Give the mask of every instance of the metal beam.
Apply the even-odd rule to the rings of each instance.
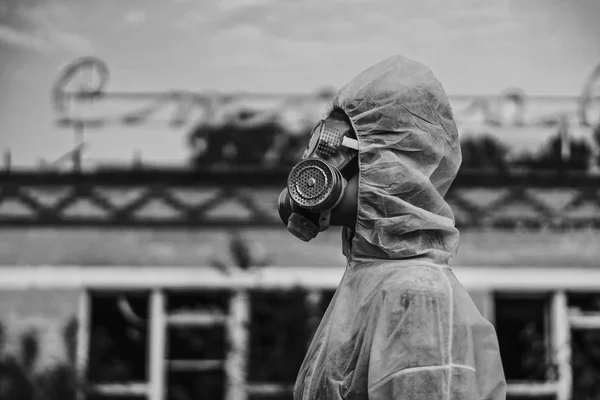
[[[148,400],[164,400],[166,395],[165,378],[166,380],[166,347],[167,345],[165,315],[165,297],[161,289],[154,289],[152,292],[149,310],[150,318],[150,338],[149,349],[150,361],[148,367],[149,383],[150,387]]]
[[[147,167],[134,169],[117,167],[111,168],[104,167],[80,172],[65,172],[49,170],[13,169],[9,171],[0,171],[0,187],[11,186],[32,186],[43,187],[87,185],[117,187],[145,186],[160,184],[172,187],[210,187],[225,185],[251,187],[284,187],[290,169],[284,169],[231,167],[226,170],[212,169],[195,170],[190,168],[153,168]],[[452,188],[493,188],[517,186],[524,186],[530,188],[600,188],[600,176],[581,171],[518,171],[477,170],[461,169],[453,184]]]
[[[249,289],[272,290],[299,288],[309,290],[333,290],[337,288],[344,271],[344,267],[267,267],[246,271],[240,271],[225,274],[214,268],[208,267],[154,266],[150,267],[124,266],[0,266],[0,289],[26,290],[35,289],[79,289],[83,288],[112,291],[133,290],[146,290],[150,288],[161,288],[173,291],[191,289],[217,289],[230,290]],[[571,292],[600,292],[600,269],[568,266],[549,269],[524,266],[507,267],[459,266],[451,269],[463,285],[469,290],[486,290],[518,293],[531,292],[550,292],[560,290]]]
[[[282,227],[276,208],[276,201],[280,191],[285,185],[287,171],[242,169],[231,171],[195,171],[179,169],[105,170],[77,173],[16,171],[0,173],[0,229],[12,227],[96,227],[179,228],[211,229],[218,227]],[[576,211],[591,204],[600,210],[600,176],[577,173],[503,173],[461,171],[446,198],[456,214],[456,225],[462,229],[477,227],[512,229],[520,227],[535,229],[600,228],[600,213],[580,215]],[[565,204],[553,204],[553,196],[535,195],[531,191],[550,188],[572,198]],[[482,205],[470,191],[474,189],[484,189],[497,198]],[[514,206],[529,209],[524,215],[513,215],[508,209]],[[158,204],[160,211],[148,209]],[[231,212],[231,206],[242,212]],[[11,207],[20,209],[16,213]],[[124,203],[122,197],[128,197]]]

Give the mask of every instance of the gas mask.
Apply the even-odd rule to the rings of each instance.
[[[281,193],[278,200],[278,208],[280,217],[290,233],[307,243],[329,227],[331,212],[342,200],[348,179],[358,171],[358,164],[356,158],[358,154],[358,143],[351,125],[346,120],[330,117],[319,122],[313,130],[307,147],[303,154],[301,161],[294,166],[288,176],[287,186]]]

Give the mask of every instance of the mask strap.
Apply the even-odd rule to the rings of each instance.
[[[342,141],[341,145],[358,151],[358,141],[355,139],[344,136],[342,140]]]

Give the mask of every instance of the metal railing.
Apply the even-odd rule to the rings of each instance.
[[[82,173],[39,172],[23,171],[0,172],[0,228],[24,226],[42,226],[65,227],[121,226],[145,228],[178,227],[210,228],[219,227],[282,227],[277,211],[277,198],[286,181],[288,171],[274,170],[193,171],[180,169],[143,169],[138,171],[116,170],[104,170]],[[455,213],[457,227],[462,228],[549,228],[554,229],[600,227],[600,176],[574,172],[554,173],[545,172],[507,173],[461,170],[446,198]],[[484,202],[478,197],[477,190],[486,190],[488,200]],[[588,206],[596,207],[597,212],[590,212]],[[147,209],[153,205],[159,209],[154,211]],[[515,207],[521,210],[516,213],[512,212]],[[588,207],[587,213],[579,213]]]

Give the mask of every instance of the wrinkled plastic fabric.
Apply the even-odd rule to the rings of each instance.
[[[314,337],[298,376],[294,392],[295,400],[363,399],[378,400],[467,400],[476,399],[505,400],[506,386],[495,329],[480,313],[469,295],[448,267],[448,263],[457,251],[459,235],[455,227],[453,214],[444,197],[460,166],[461,156],[457,130],[445,92],[431,71],[423,65],[400,56],[394,56],[366,70],[340,90],[333,104],[345,111],[351,120],[359,141],[359,177],[357,222],[355,230],[343,229],[343,250],[348,260],[346,271]]]

